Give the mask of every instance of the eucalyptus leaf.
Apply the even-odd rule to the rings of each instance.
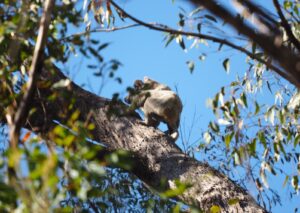
[[[226,58],[223,62],[223,66],[227,74],[228,72],[229,74],[230,67],[229,58]]]

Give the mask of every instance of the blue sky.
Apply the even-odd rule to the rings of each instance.
[[[226,85],[234,78],[237,71],[243,71],[248,68],[244,62],[247,56],[233,51],[228,51],[224,54],[216,51],[218,45],[211,43],[207,46],[203,44],[197,49],[188,50],[188,52],[184,52],[174,40],[166,49],[164,40],[164,33],[155,31],[143,27],[139,27],[108,33],[95,33],[92,37],[103,42],[111,42],[110,46],[102,52],[106,60],[114,58],[120,60],[123,65],[117,73],[123,80],[122,86],[113,81],[109,82],[103,89],[102,96],[110,97],[114,92],[118,92],[125,96],[127,87],[132,85],[135,79],[142,79],[145,75],[168,85],[173,89],[177,88],[184,105],[184,110],[182,115],[182,119],[189,123],[193,117],[194,113],[199,117],[198,128],[206,128],[208,120],[212,117],[211,110],[206,107],[206,102],[207,98],[212,97],[217,93],[222,85]],[[148,22],[157,22],[170,25],[177,29],[177,25],[179,8],[170,1],[127,1],[127,3],[120,3],[126,10],[136,17]],[[95,93],[97,93],[100,82],[100,80],[92,75],[92,73],[83,68],[87,61],[74,57],[70,64],[65,65],[75,71],[76,75],[71,75],[78,84],[90,82]],[[230,57],[231,63],[231,75],[225,73],[222,63],[226,57]],[[196,63],[194,73],[190,74],[186,61],[192,60]],[[206,60],[201,61],[197,58],[204,52],[208,52]],[[131,23],[127,18],[125,23],[119,22],[117,26],[126,25]],[[187,48],[192,43],[188,42]],[[80,69],[76,68],[80,65]],[[185,8],[192,8],[185,6]]]
[[[198,49],[194,49],[184,52],[174,41],[165,49],[163,39],[164,33],[147,29],[143,27],[139,27],[108,33],[95,33],[92,37],[102,42],[110,42],[111,44],[102,52],[106,60],[113,59],[119,60],[123,65],[117,72],[117,76],[121,77],[123,81],[121,85],[112,80],[106,85],[102,91],[101,96],[109,97],[116,92],[120,93],[123,98],[126,94],[126,88],[132,85],[135,79],[141,79],[146,76],[168,85],[173,89],[177,88],[183,103],[184,107],[181,117],[181,127],[188,135],[192,124],[190,143],[197,141],[202,137],[202,132],[207,128],[208,122],[214,118],[210,109],[206,107],[206,103],[207,99],[214,96],[222,86],[227,85],[236,77],[237,73],[243,73],[248,68],[245,55],[225,47],[221,50],[227,50],[220,52],[216,51],[218,45],[208,42],[208,46],[201,44]],[[142,1],[134,0],[129,1],[118,1],[123,8],[132,15],[147,22],[156,22],[168,25],[177,28],[176,24],[178,20],[179,5],[188,11],[192,9],[191,5],[184,4],[184,1],[178,1],[178,4],[172,4],[171,0],[162,1],[160,0],[146,0]],[[89,63],[86,59],[79,57],[72,56],[69,62],[65,64],[65,68],[72,70],[70,75],[77,84],[90,84],[91,87],[84,87],[93,92],[97,93],[101,81],[93,76],[91,71],[87,70],[85,65]],[[273,212],[291,212],[296,205],[300,200],[299,195],[292,203],[289,199],[283,200],[283,207],[278,206]],[[225,58],[230,58],[230,74],[228,75],[224,70],[222,63]],[[281,188],[283,180],[279,178],[272,183],[278,186],[279,193],[286,193],[286,189]],[[194,72],[191,74],[188,69],[186,62],[193,59],[196,63]],[[273,99],[267,91],[262,91],[260,97],[273,102]],[[203,53],[207,53],[207,57],[203,62],[197,58]],[[117,22],[118,26],[126,25],[131,23],[127,18],[125,23],[121,22]],[[178,139],[177,144],[182,147],[182,141]],[[194,114],[196,119],[193,125]]]

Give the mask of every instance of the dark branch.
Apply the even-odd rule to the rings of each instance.
[[[141,179],[143,182],[157,190],[161,190],[163,187],[173,189],[176,187],[175,181],[179,179],[182,183],[191,184],[190,188],[177,198],[182,201],[190,205],[194,205],[208,212],[213,205],[219,206],[223,211],[234,212],[257,212],[261,213],[265,212],[248,193],[248,192],[233,182],[227,177],[214,169],[207,164],[199,162],[183,153],[175,143],[164,133],[157,129],[143,125],[141,123],[137,117],[128,115],[120,116],[113,115],[109,117],[110,111],[110,107],[118,107],[119,105],[105,98],[99,97],[83,89],[70,81],[69,85],[65,87],[57,88],[50,87],[46,88],[42,86],[38,90],[30,106],[31,108],[35,108],[35,112],[29,116],[26,128],[28,128],[43,135],[48,135],[51,140],[51,130],[55,125],[53,120],[59,121],[62,124],[66,125],[68,119],[66,112],[71,115],[72,111],[69,106],[68,100],[72,100],[73,110],[80,110],[80,121],[84,122],[88,121],[93,123],[95,127],[91,132],[93,140],[100,142],[106,146],[105,150],[98,152],[98,156],[101,160],[104,155],[112,151],[120,149],[128,151],[131,153],[130,159],[134,161],[133,167],[130,171]],[[39,85],[52,85],[67,78],[56,68],[50,66],[41,70]],[[238,203],[230,204],[231,199],[237,199]],[[48,97],[55,95],[56,100],[49,100]],[[162,186],[162,180],[165,180],[166,185]],[[87,145],[93,150],[93,144]]]
[[[54,6],[55,0],[48,0],[45,1],[43,14],[41,18],[39,30],[37,39],[33,55],[32,62],[30,67],[28,80],[27,83],[27,88],[13,117],[13,121],[10,125],[10,138],[12,147],[16,148],[18,143],[20,132],[20,130],[25,119],[27,118],[29,110],[29,104],[33,97],[35,89],[36,82],[38,77],[38,70],[40,70],[43,65],[43,59],[44,47],[47,39],[47,35],[48,29],[50,23],[52,10],[53,6]]]
[[[277,33],[281,32],[276,28],[277,24],[276,20],[269,15],[266,11],[257,5],[252,2],[254,1],[248,0],[237,0],[241,3],[248,8],[250,12],[256,15],[262,23],[268,27],[270,28],[268,29],[274,29],[276,32]]]
[[[300,52],[300,42],[298,40],[294,35],[288,22],[283,14],[282,10],[281,10],[279,2],[277,0],[273,0],[273,3],[279,16],[281,20],[281,24],[285,30],[287,34],[291,41]]]
[[[103,28],[99,29],[95,29],[83,32],[70,35],[60,39],[62,41],[70,40],[71,39],[78,36],[85,36],[91,34],[89,33],[104,32],[112,32],[126,29],[135,27],[142,26],[139,24],[131,24],[129,25],[117,27],[113,27],[106,29]]]
[[[285,46],[284,45],[281,37],[277,35],[272,33],[274,29],[269,29],[267,33],[263,33],[256,29],[251,27],[244,20],[213,0],[208,1],[202,0],[189,0],[197,5],[202,5],[205,7],[213,14],[227,22],[231,25],[240,33],[246,36],[254,42],[258,44],[269,56],[280,64],[286,74],[286,79],[292,83],[297,87],[300,88],[300,56],[292,50]]]
[[[131,15],[124,10],[117,4],[114,1],[110,0],[111,4],[125,16],[123,17],[127,17],[136,23],[154,30],[165,32],[176,35],[192,36],[195,37],[212,41],[218,43],[223,44],[239,51],[244,53],[251,58],[263,64],[268,68],[274,71],[282,77],[289,81],[291,83],[300,88],[300,81],[297,81],[293,76],[288,73],[285,72],[276,66],[272,64],[272,63],[261,58],[246,49],[231,42],[225,39],[223,39],[208,35],[199,33],[189,32],[173,29],[167,26],[159,24],[147,23],[136,18]]]

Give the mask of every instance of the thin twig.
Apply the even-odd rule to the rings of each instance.
[[[295,46],[299,51],[300,49],[300,43],[296,37],[294,35],[288,22],[283,14],[282,10],[281,10],[279,2],[277,0],[273,0],[273,3],[279,16],[281,20],[281,24],[285,30],[288,36],[291,40],[291,41]]]
[[[240,33],[246,36],[250,39],[256,43],[267,53],[280,64],[284,71],[278,72],[278,69],[272,69],[297,87],[300,88],[300,65],[299,67],[300,56],[287,47],[283,45],[278,35],[270,34],[264,34],[257,32],[255,28],[250,27],[248,23],[243,20],[238,16],[215,1],[213,0],[208,1],[198,0],[189,0],[197,5],[202,5],[208,9],[211,13],[222,19],[231,25]],[[272,28],[268,30],[272,33]]]
[[[234,44],[228,40],[219,38],[204,34],[199,33],[189,32],[173,29],[167,26],[158,24],[153,24],[147,23],[136,18],[131,15],[124,10],[117,4],[113,1],[109,0],[112,5],[124,15],[124,16],[141,25],[157,31],[167,32],[171,34],[179,35],[192,36],[197,37],[202,39],[206,39],[211,41],[226,45],[242,52],[249,56],[251,58],[263,64],[270,69],[271,69],[281,76],[286,79],[293,84],[300,88],[300,82],[296,81],[289,73],[285,73],[284,71],[265,60],[262,59],[256,55],[242,47]]]
[[[39,30],[37,39],[33,55],[32,63],[31,63],[27,85],[27,89],[24,94],[21,100],[17,110],[14,116],[13,122],[10,128],[10,133],[11,147],[16,148],[18,143],[22,122],[27,118],[29,111],[29,104],[34,94],[36,82],[38,76],[38,72],[42,67],[43,63],[43,59],[44,47],[46,42],[47,34],[51,18],[52,9],[56,0],[46,0],[44,6],[44,10],[43,14],[41,18]]]
[[[102,32],[112,32],[126,29],[140,26],[140,24],[129,24],[131,25],[127,25],[119,27],[105,28],[95,29],[87,31],[74,34],[68,36],[60,39],[62,41],[68,40],[74,38],[74,37],[78,37],[88,35],[91,33]]]

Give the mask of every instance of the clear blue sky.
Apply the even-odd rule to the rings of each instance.
[[[138,27],[110,33],[99,33],[93,34],[93,38],[103,42],[111,42],[111,45],[103,51],[104,60],[116,59],[122,62],[123,66],[118,70],[117,75],[121,77],[124,82],[120,85],[116,82],[111,80],[104,88],[100,95],[110,98],[113,93],[118,92],[124,97],[126,94],[126,88],[132,85],[135,79],[142,79],[145,75],[168,85],[174,89],[176,87],[184,105],[183,112],[181,116],[181,127],[188,135],[195,113],[196,119],[191,134],[190,143],[202,137],[201,132],[207,128],[208,122],[214,118],[210,109],[206,107],[206,100],[216,94],[222,86],[227,85],[231,80],[235,79],[237,73],[243,73],[248,67],[245,62],[246,56],[241,53],[233,51],[215,52],[217,46],[209,41],[208,46],[202,45],[197,49],[192,49],[186,53],[174,42],[170,44],[167,48],[164,48],[163,33],[147,29],[143,27]],[[130,1],[118,1],[123,8],[132,15],[147,22],[157,22],[169,25],[176,28],[176,24],[178,20],[179,5],[188,11],[193,9],[182,1],[178,1],[178,4],[172,4],[171,0],[162,1],[160,0],[132,0]],[[83,58],[72,56],[70,62],[65,64],[65,68],[72,70],[70,75],[77,84],[90,84],[92,88],[86,86],[86,89],[97,93],[101,82],[99,78],[95,78],[85,65],[90,62]],[[272,212],[291,212],[300,201],[299,196],[291,202],[289,199],[283,200],[283,207],[278,206]],[[275,181],[269,185],[278,185],[277,189],[279,193],[287,193],[287,190],[282,188],[283,178],[271,179]],[[225,73],[222,63],[226,57],[230,57],[230,75]],[[196,64],[193,74],[190,73],[185,62],[190,60],[194,60]],[[261,97],[271,101],[274,101],[268,92],[263,91]],[[205,61],[200,61],[198,58],[203,52],[208,54]],[[131,23],[127,18],[125,23],[117,22],[119,26]],[[182,147],[182,141],[178,139],[177,144]],[[228,47],[222,49],[228,50]]]

